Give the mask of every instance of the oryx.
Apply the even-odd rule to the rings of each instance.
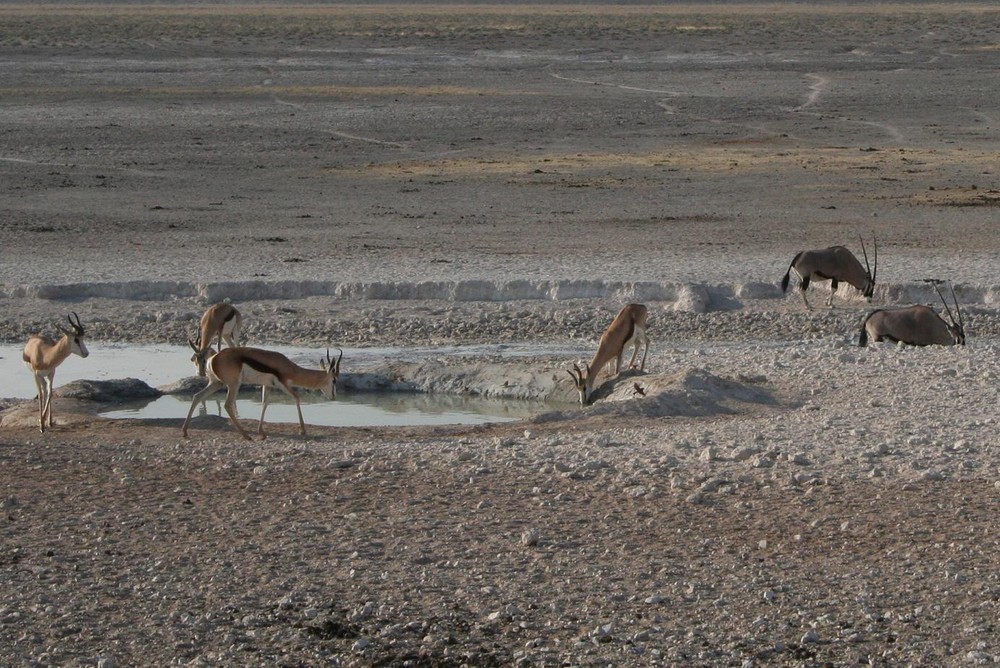
[[[953,315],[944,296],[938,287],[939,280],[928,280],[935,288],[943,303],[950,322],[946,322],[935,310],[925,305],[915,305],[902,308],[874,310],[862,322],[859,339],[859,346],[863,347],[867,345],[869,337],[876,342],[887,341],[917,346],[936,345],[965,345],[966,339],[961,311],[953,287],[951,289],[955,310]]]
[[[781,286],[783,292],[787,291],[790,273],[794,271],[800,280],[800,288],[803,300],[807,308],[811,308],[805,294],[811,280],[831,280],[831,292],[826,306],[833,308],[833,297],[841,280],[857,288],[870,303],[873,294],[877,269],[877,239],[873,239],[873,266],[869,265],[866,249],[862,238],[861,243],[865,261],[864,268],[855,256],[845,246],[833,246],[823,249],[798,252],[793,259],[782,280]]]

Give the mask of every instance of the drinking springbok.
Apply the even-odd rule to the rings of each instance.
[[[22,357],[23,361],[30,369],[34,378],[38,394],[40,431],[44,432],[47,426],[52,427],[51,403],[55,369],[73,353],[85,358],[89,355],[84,339],[85,331],[77,314],[73,312],[67,319],[72,327],[72,331],[56,326],[64,335],[57,341],[41,335],[34,335],[29,338],[23,350]]]
[[[834,246],[818,250],[802,251],[795,255],[781,282],[782,291],[787,292],[790,274],[794,270],[800,281],[800,289],[805,307],[812,309],[805,295],[811,280],[831,280],[831,291],[827,303],[828,308],[833,308],[833,297],[837,290],[839,282],[843,281],[855,287],[870,302],[873,294],[877,272],[877,240],[874,240],[873,267],[868,264],[868,258],[863,239],[860,239],[865,261],[863,268],[857,258],[844,246]]]
[[[644,345],[640,369],[644,370],[645,363],[649,347],[649,341],[646,331],[648,312],[646,305],[633,303],[624,306],[600,338],[598,349],[589,364],[585,364],[584,370],[574,363],[573,370],[566,370],[574,380],[575,387],[578,391],[581,405],[585,406],[591,403],[596,379],[603,368],[613,360],[616,362],[615,375],[619,375],[625,349],[630,345],[634,346],[628,368],[633,368],[639,351],[640,344]]]
[[[887,341],[916,346],[939,345],[965,345],[966,338],[962,316],[953,286],[951,290],[956,311],[954,315],[938,286],[936,280],[929,280],[934,286],[945,307],[950,322],[946,322],[934,309],[924,305],[917,305],[901,308],[875,310],[867,316],[862,323],[859,338],[859,347],[865,347],[870,337],[875,342]]]
[[[294,363],[281,353],[248,347],[231,347],[223,350],[209,359],[206,368],[209,384],[194,396],[182,429],[183,436],[187,437],[189,424],[196,405],[224,387],[228,388],[224,406],[233,425],[245,439],[253,440],[238,422],[235,403],[242,383],[259,384],[262,388],[262,405],[257,434],[266,439],[263,427],[265,412],[268,404],[270,389],[274,387],[281,389],[294,399],[297,411],[301,435],[307,435],[296,387],[320,390],[330,401],[336,398],[336,385],[343,353],[333,362],[327,349],[326,361],[320,360],[321,370],[306,369]]]
[[[206,310],[200,321],[200,328],[197,339],[193,342],[189,337],[188,341],[195,354],[190,359],[198,371],[198,375],[204,377],[206,373],[206,361],[210,354],[215,352],[212,347],[212,339],[218,337],[217,347],[218,351],[222,350],[223,339],[229,347],[239,346],[239,339],[242,323],[242,317],[239,311],[230,304],[218,303]]]

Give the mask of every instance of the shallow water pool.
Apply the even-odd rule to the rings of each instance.
[[[317,393],[302,392],[303,417],[307,424],[334,426],[362,426],[472,424],[523,419],[546,410],[547,406],[539,402],[479,398],[444,394],[350,392],[338,388],[336,401],[330,402]],[[153,387],[163,387],[195,373],[189,348],[172,345],[133,345],[93,342],[88,345],[90,353],[87,358],[71,355],[56,371],[56,388],[76,380],[106,380],[136,378]],[[480,345],[437,347],[344,349],[343,367],[345,372],[358,373],[389,359],[417,360],[430,357],[455,356],[483,357],[488,356],[515,357],[549,353],[556,348],[531,345]],[[0,345],[0,397],[30,399],[37,395],[32,376],[21,360],[22,345]],[[171,395],[121,406],[100,415],[110,418],[185,418],[192,397]],[[281,391],[273,391],[266,416],[266,423],[298,423],[294,405]],[[303,366],[317,368],[326,350],[283,346],[268,346]],[[260,394],[244,391],[236,404],[241,419],[258,419],[260,411]],[[224,388],[196,410],[195,415],[209,414],[227,417],[222,406],[225,396]],[[575,349],[567,348],[566,355],[572,354]]]
[[[320,395],[300,397],[303,419],[307,425],[338,426],[342,427],[471,424],[520,420],[540,412],[543,406],[535,402],[407,393],[351,393],[338,391],[336,400],[328,401]],[[149,401],[132,403],[99,414],[103,417],[115,419],[131,418],[136,419],[175,418],[181,423],[191,404],[191,397],[169,395]],[[265,431],[274,423],[297,423],[298,419],[294,403],[280,392],[272,391],[265,417]],[[229,419],[223,405],[226,393],[224,389],[195,409],[194,416],[210,415]],[[259,394],[253,399],[244,397],[237,400],[237,413],[242,420],[259,419],[261,404]]]

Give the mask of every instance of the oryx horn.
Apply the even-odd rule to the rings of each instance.
[[[949,282],[950,287],[952,294],[958,318],[958,326],[964,336],[964,324],[962,315],[961,311],[954,288],[953,284]]]
[[[944,296],[938,287],[940,283],[945,282],[943,279],[922,279],[924,282],[932,284],[943,304],[946,310],[948,316],[953,326],[957,327],[960,331],[964,332],[964,325],[961,312],[953,285],[950,281],[948,282],[952,294],[956,312],[958,317],[957,322]]]
[[[869,263],[869,261],[865,245],[862,237],[859,233],[859,239],[862,249],[867,271],[873,282],[875,277],[872,271],[872,267]],[[876,262],[876,268],[877,266],[877,260]]]
[[[873,231],[873,258],[874,266],[872,276],[872,280],[874,284],[877,275],[878,259],[877,238]]]

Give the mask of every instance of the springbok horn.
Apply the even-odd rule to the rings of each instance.
[[[326,352],[326,361],[325,366],[321,359],[321,365],[330,370],[332,370],[337,373],[339,373],[340,365],[343,355],[343,350],[338,348],[339,355],[336,361],[333,361],[331,357],[329,347]]]
[[[67,318],[73,328],[78,335],[84,335],[84,329],[81,323],[78,315],[74,312],[72,312],[72,315],[76,320],[75,324],[71,317],[67,315]]]

